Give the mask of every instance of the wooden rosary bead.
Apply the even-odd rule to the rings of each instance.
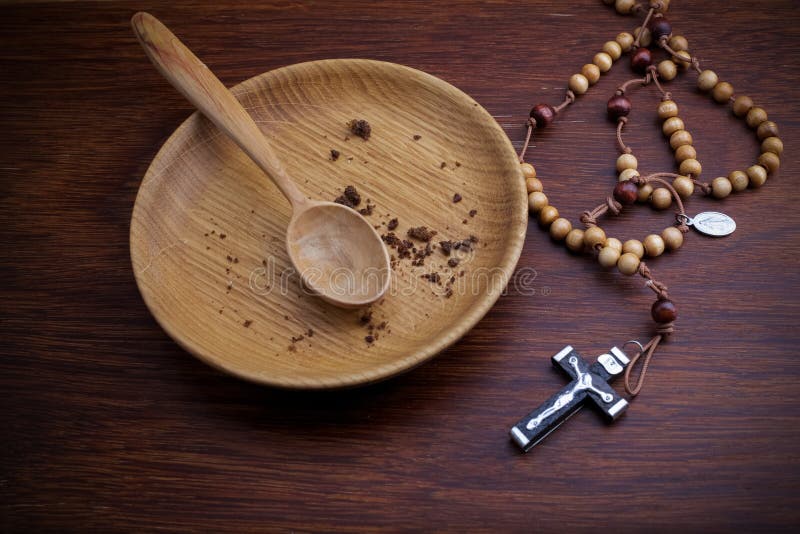
[[[636,73],[644,74],[646,70],[652,63],[652,52],[647,48],[641,47],[631,57],[631,67]]]
[[[610,119],[615,121],[622,117],[627,116],[630,112],[632,108],[631,101],[623,95],[614,95],[608,100],[607,107],[607,112]]]
[[[664,100],[659,103],[657,108],[657,112],[659,119],[664,120],[674,117],[678,116],[679,109],[676,103],[672,100]]]
[[[693,139],[691,135],[688,131],[684,130],[680,130],[673,133],[670,137],[670,145],[673,150],[677,150],[678,147],[685,145],[690,145],[693,143]]]
[[[643,244],[645,252],[649,257],[656,257],[662,254],[665,249],[665,245],[664,241],[660,235],[654,234],[650,234],[644,239]]]
[[[552,106],[545,104],[537,104],[531,109],[530,116],[536,121],[537,127],[544,128],[553,122],[555,115],[555,111]]]
[[[677,308],[671,300],[665,299],[659,299],[651,306],[651,314],[654,321],[661,324],[673,322],[677,319]]]
[[[663,0],[653,1],[651,0],[650,5],[652,7],[659,13],[665,13],[669,10],[670,0]]]
[[[624,15],[631,13],[636,2],[635,0],[615,0],[615,8],[617,12]]]
[[[697,83],[699,90],[706,92],[712,90],[716,86],[719,81],[718,75],[714,71],[710,70],[704,70],[699,74]]]
[[[550,203],[547,197],[543,192],[535,191],[529,194],[528,199],[529,210],[534,213],[537,214],[545,207]]]
[[[660,78],[666,81],[670,81],[676,78],[678,72],[677,65],[673,61],[669,59],[665,59],[660,62],[657,67],[657,71]]]
[[[662,131],[664,135],[668,137],[672,135],[674,132],[685,129],[685,125],[682,119],[676,116],[669,118],[665,120],[662,126]]]
[[[637,255],[630,253],[623,253],[619,258],[617,262],[617,267],[620,272],[625,275],[630,276],[636,273],[639,267],[640,263],[640,259]]]
[[[620,45],[622,52],[627,52],[631,50],[634,40],[634,36],[628,32],[621,32],[616,36],[615,41]]]
[[[613,191],[613,196],[620,204],[627,205],[633,204],[638,199],[638,186],[629,180],[625,180],[617,183]]]
[[[588,90],[589,86],[589,81],[584,75],[580,74],[575,74],[570,77],[568,82],[568,86],[570,90],[577,95],[581,95],[585,94]]]
[[[685,199],[690,197],[694,192],[694,184],[690,178],[686,176],[678,176],[673,180],[672,185],[675,190],[681,198]]]
[[[638,162],[635,156],[631,154],[621,154],[618,158],[616,162],[616,168],[617,172],[621,172],[626,169],[638,169]]]
[[[680,35],[674,35],[668,39],[668,45],[672,50],[676,51],[688,51],[689,47],[688,40],[684,36]]]
[[[596,84],[599,80],[601,76],[600,70],[596,65],[592,63],[588,63],[583,66],[581,70],[581,74],[587,79],[590,85]]]
[[[653,191],[653,186],[650,184],[644,184],[639,187],[638,202],[644,203],[648,201]]]
[[[732,185],[727,177],[716,177],[712,182],[712,193],[715,198],[721,199],[729,196],[732,191]]]
[[[599,245],[604,245],[606,240],[606,236],[605,231],[601,228],[597,226],[592,226],[584,231],[584,243],[589,247],[593,249]]]
[[[687,69],[691,64],[691,56],[689,52],[685,50],[675,52],[677,53],[673,57],[672,55],[672,60],[679,66],[684,69]]]
[[[565,218],[559,217],[551,223],[550,227],[549,232],[552,238],[557,241],[561,241],[565,239],[572,229],[572,225],[570,221]]]
[[[632,178],[640,176],[640,173],[635,169],[626,169],[619,173],[618,178],[618,182],[623,182],[627,180],[631,180]]]
[[[744,117],[750,110],[754,106],[754,102],[750,97],[746,96],[739,96],[735,98],[733,105],[733,110],[734,114],[738,117]]]
[[[602,52],[607,54],[615,61],[621,57],[622,53],[622,49],[620,45],[615,41],[607,41],[602,48]]]
[[[688,159],[696,159],[697,155],[696,149],[692,145],[688,144],[686,145],[682,145],[675,149],[675,158],[677,162],[681,162]]]
[[[599,251],[598,256],[598,261],[602,267],[606,268],[610,268],[616,265],[621,255],[620,251],[614,248],[610,247],[606,245]]]
[[[730,173],[728,179],[731,183],[733,190],[737,192],[741,191],[746,189],[749,183],[749,179],[747,174],[745,172],[737,170]]]
[[[679,174],[684,175],[690,175],[695,178],[699,177],[702,172],[702,167],[699,161],[695,159],[686,159],[680,163],[679,168]]]
[[[669,208],[672,202],[672,196],[671,192],[667,188],[659,187],[654,190],[651,195],[650,199],[653,207],[658,210],[663,210]]]
[[[645,252],[643,244],[639,240],[633,239],[627,241],[623,244],[622,251],[623,254],[632,254],[640,259],[643,257]]]
[[[520,168],[524,178],[534,178],[537,176],[536,171],[533,165],[529,163],[521,163]]]
[[[593,58],[593,62],[599,69],[603,73],[608,72],[611,68],[613,64],[613,60],[607,53],[603,52],[598,52]]]
[[[750,128],[755,129],[760,126],[763,122],[767,121],[768,117],[767,112],[763,108],[755,106],[748,111],[745,119],[746,123]]]
[[[750,185],[755,188],[761,187],[765,183],[767,179],[767,172],[765,168],[759,165],[754,165],[749,167],[746,172],[748,176]]]
[[[566,236],[565,241],[566,246],[570,251],[575,252],[579,252],[583,250],[584,246],[584,231],[576,228],[571,230]]]
[[[674,251],[681,247],[684,241],[684,234],[676,226],[671,226],[666,228],[662,231],[661,236],[666,246],[667,250]]]
[[[779,137],[774,136],[763,139],[761,146],[762,152],[771,152],[779,156],[783,153],[783,144]]]
[[[621,253],[622,251],[622,243],[619,239],[611,237],[612,238],[607,238],[606,241],[605,246],[613,248],[617,250]]]
[[[757,131],[757,136],[759,140],[763,140],[769,137],[779,137],[779,132],[778,127],[776,123],[767,120],[763,122],[758,126]]]
[[[652,34],[652,38],[656,41],[663,37],[668,37],[672,32],[672,26],[670,22],[665,17],[661,16],[659,17],[655,17],[651,20],[650,25],[650,30]]]
[[[639,43],[641,47],[649,47],[652,43],[652,32],[648,28],[636,27],[633,33],[634,37],[639,37]],[[641,32],[641,38],[639,36]]]
[[[712,96],[714,100],[718,103],[723,104],[729,102],[734,93],[734,89],[732,85],[728,82],[721,81],[715,85],[712,91]]]
[[[528,194],[532,193],[536,191],[541,192],[543,191],[543,183],[537,178],[533,177],[526,179],[526,187]]]
[[[547,227],[559,218],[559,214],[558,209],[551,205],[547,205],[542,208],[539,214],[539,222],[542,226]]]
[[[780,167],[780,158],[775,153],[771,152],[764,152],[758,157],[758,162],[762,167],[766,168],[768,173],[771,174],[777,171]]]

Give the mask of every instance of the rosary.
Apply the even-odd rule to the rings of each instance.
[[[563,242],[571,252],[594,254],[602,268],[616,267],[624,275],[640,275],[655,294],[651,315],[656,324],[655,335],[643,345],[637,341],[626,342],[638,346],[638,352],[630,358],[617,346],[590,365],[569,345],[553,356],[551,363],[571,376],[571,382],[511,428],[511,438],[526,452],[579,410],[588,398],[613,422],[627,409],[628,401],[616,393],[608,383],[622,375],[626,393],[633,398],[640,392],[649,363],[656,349],[673,331],[678,309],[669,298],[666,285],[656,280],[643,260],[680,248],[690,226],[708,236],[726,236],[735,230],[735,221],[720,212],[705,212],[689,218],[683,202],[696,192],[721,199],[750,187],[757,188],[765,183],[768,175],[778,170],[783,149],[776,124],[768,119],[766,111],[746,96],[736,96],[732,84],[721,80],[713,70],[701,70],[699,60],[690,52],[687,38],[672,33],[672,26],[665,16],[671,0],[649,0],[648,5],[631,0],[601,0],[622,15],[644,15],[644,22],[631,33],[623,32],[604,44],[600,52],[569,79],[565,99],[556,106],[537,104],[531,110],[524,144],[519,155],[522,173],[525,177],[530,211],[555,241]],[[581,213],[580,220],[585,229],[574,228],[549,201],[534,168],[524,157],[535,129],[549,127],[559,114],[600,79],[625,54],[630,54],[631,69],[642,76],[621,84],[607,103],[608,118],[616,123],[616,137],[620,155],[616,161],[618,181],[611,194],[597,208]],[[698,90],[709,94],[717,104],[731,104],[733,113],[754,130],[761,145],[761,153],[756,164],[707,183],[699,180],[702,170],[690,133],[679,116],[679,107],[660,83],[674,80],[680,71],[696,71]],[[637,158],[623,140],[623,132],[632,106],[626,92],[630,86],[646,86],[651,84],[657,88],[661,96],[656,112],[678,165],[678,173],[660,172],[643,176],[639,173]],[[662,211],[676,204],[676,222],[658,234],[650,234],[641,241],[632,238],[624,243],[613,237],[607,237],[597,220],[607,214],[616,215],[637,201]],[[661,48],[669,56],[655,65],[650,47]],[[634,384],[630,374],[638,362],[641,368]]]

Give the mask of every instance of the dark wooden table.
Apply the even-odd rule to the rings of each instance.
[[[787,530],[800,524],[800,357],[797,180],[800,19],[797,2],[674,1],[670,19],[705,63],[764,106],[780,127],[787,148],[782,169],[764,188],[735,195],[721,202],[693,198],[692,213],[712,207],[735,216],[740,229],[727,239],[708,239],[692,233],[683,249],[649,263],[681,308],[677,332],[655,357],[644,391],[618,423],[608,427],[590,409],[582,412],[528,455],[520,455],[507,436],[508,427],[566,382],[547,360],[568,342],[590,357],[651,332],[650,293],[639,280],[601,271],[593,260],[569,255],[532,222],[520,266],[535,267],[534,296],[511,291],[459,344],[415,371],[376,386],[340,392],[314,394],[266,389],[223,375],[179,349],[151,318],[135,287],[128,252],[129,219],[140,180],[162,142],[193,110],[151,67],[129,29],[129,17],[140,8],[156,13],[229,84],[290,63],[333,57],[366,57],[401,63],[435,74],[471,94],[495,116],[518,148],[531,104],[560,101],[565,81],[610,38],[637,25],[594,0],[523,2],[218,2],[58,2],[3,5],[0,21],[0,267],[2,306],[0,369],[0,528],[7,531],[58,530],[449,530],[541,531],[586,530]],[[536,140],[531,155],[553,201],[572,219],[604,197],[614,181],[614,129],[604,118],[605,101],[630,73],[620,66]],[[694,90],[693,75],[670,85],[692,132],[708,179],[750,165],[757,153],[755,139],[738,120]],[[629,140],[648,169],[672,169],[672,159],[655,120],[656,95],[649,89],[636,91]],[[624,237],[640,237],[669,223],[670,215],[640,208],[609,225]]]

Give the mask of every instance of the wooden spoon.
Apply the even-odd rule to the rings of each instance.
[[[177,37],[156,18],[146,12],[139,12],[131,18],[134,32],[154,65],[168,81],[221,130],[228,134],[241,148],[272,180],[292,205],[293,212],[286,234],[286,244],[289,256],[305,285],[328,302],[340,307],[355,308],[375,302],[385,294],[390,283],[388,253],[375,229],[358,212],[337,203],[311,200],[305,197],[290,178],[253,119],[221,82]]]

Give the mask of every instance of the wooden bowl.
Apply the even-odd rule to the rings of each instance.
[[[512,145],[491,116],[470,97],[444,81],[411,68],[369,60],[325,60],[294,65],[256,76],[232,90],[254,118],[299,186],[310,198],[334,200],[348,184],[356,187],[362,198],[360,209],[375,205],[367,219],[385,236],[390,219],[398,218],[397,237],[404,240],[409,227],[425,226],[438,232],[430,242],[434,251],[421,262],[399,257],[397,248],[389,248],[395,263],[388,297],[366,310],[339,310],[307,292],[292,269],[283,243],[291,206],[237,146],[197,112],[184,122],[162,147],[143,178],[133,211],[130,239],[133,270],[145,303],[166,332],[189,352],[217,368],[252,381],[281,387],[318,389],[358,385],[384,379],[422,363],[455,342],[482,318],[506,287],[521,252],[527,225],[527,203],[523,178]],[[373,130],[367,141],[351,134],[346,123],[355,118],[368,120]],[[445,255],[438,242],[468,240],[472,235],[478,239]],[[418,252],[427,244],[411,239]],[[450,259],[460,260],[456,267],[447,264]]]

